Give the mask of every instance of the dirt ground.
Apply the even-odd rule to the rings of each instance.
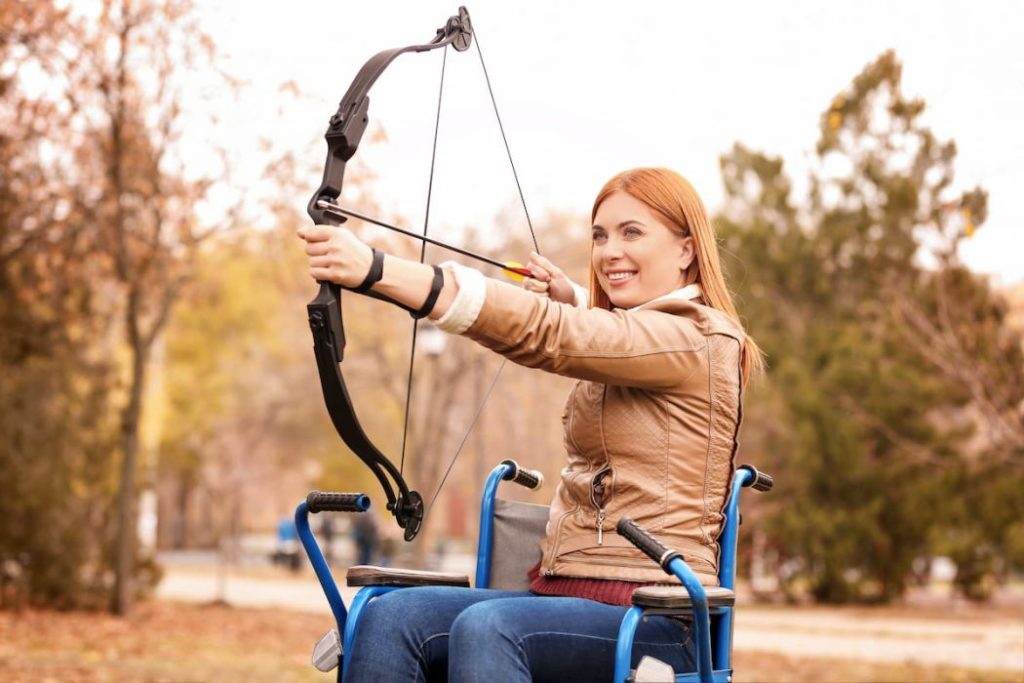
[[[105,614],[63,613],[44,611],[0,612],[0,680],[11,683],[88,682],[251,682],[334,681],[334,676],[317,672],[308,664],[313,642],[332,625],[330,616],[271,609],[234,608],[222,605],[194,605],[156,600],[140,606],[132,618],[121,620]],[[1024,651],[1020,667],[998,671],[952,666],[930,666],[917,662],[873,661],[869,659],[805,656],[745,649],[737,643],[734,665],[736,682],[784,681],[805,682],[890,681],[1024,681]],[[872,619],[884,623],[887,617],[901,616],[891,611],[840,612],[843,619]],[[802,611],[828,615],[830,611],[816,608]],[[811,631],[829,628],[826,622],[811,626]],[[941,620],[924,613],[923,622]],[[782,610],[798,623],[800,615]],[[924,631],[920,637],[930,640],[936,636]],[[935,640],[934,645],[942,648],[942,640]]]
[[[750,590],[741,589],[734,636],[736,652],[763,660],[763,654],[800,660],[815,658],[827,661],[838,660],[913,668],[992,669],[1024,673],[1024,585],[1007,586],[991,605],[978,606],[953,598],[948,584],[910,590],[903,604],[886,607],[782,607],[753,604]],[[271,569],[236,571],[222,584],[210,568],[171,566],[158,590],[158,596],[166,600],[207,603],[222,599],[235,606],[329,614],[328,607],[318,584],[309,570],[292,574]],[[348,604],[355,591],[342,585],[339,589]]]
[[[873,608],[853,607],[783,607],[743,606],[738,609],[734,634],[734,646],[738,651],[771,653],[795,657],[814,657],[908,666],[939,666],[968,669],[996,669],[1017,672],[1017,679],[1024,679],[1024,611],[1013,614],[1006,611],[965,606],[957,610],[932,608],[886,607]]]

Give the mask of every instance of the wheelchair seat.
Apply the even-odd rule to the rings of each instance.
[[[663,586],[650,586],[638,588],[632,595],[632,604],[647,609],[692,609],[692,600],[685,587],[678,585],[667,585]],[[709,608],[724,607],[732,607],[735,603],[735,594],[733,590],[722,587],[705,587]]]
[[[355,565],[348,569],[346,577],[348,587],[381,586],[412,587],[417,586],[446,586],[469,587],[470,583],[467,575],[455,573],[439,572],[365,565]]]

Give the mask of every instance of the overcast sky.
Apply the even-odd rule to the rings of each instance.
[[[717,158],[736,142],[783,157],[799,188],[815,141],[819,117],[834,95],[884,50],[893,48],[904,65],[904,92],[927,101],[926,121],[941,139],[954,138],[958,144],[957,189],[981,185],[990,191],[990,218],[963,251],[973,269],[995,274],[1003,285],[1024,280],[1024,133],[1024,49],[1020,42],[1023,2],[641,2],[490,0],[468,5],[483,52],[526,199],[543,248],[542,215],[551,208],[586,215],[598,187],[618,170],[641,165],[669,165],[690,179],[713,210],[723,198]],[[222,101],[220,115],[230,132],[220,143],[245,150],[258,135],[270,138],[277,149],[299,151],[322,168],[326,122],[360,66],[378,50],[428,41],[458,5],[434,0],[354,2],[303,0],[281,3],[198,0],[205,25],[226,58],[227,71],[250,82],[237,102]],[[518,198],[475,50],[449,54],[431,216],[432,233],[442,236],[446,226],[477,225],[487,230],[497,212],[516,205]],[[374,194],[416,226],[422,225],[441,61],[440,53],[402,55],[371,91],[370,121],[384,125],[390,140],[356,155],[379,175]],[[298,101],[278,90],[284,81],[295,81],[306,96]],[[302,207],[319,182],[318,174],[295,204]]]

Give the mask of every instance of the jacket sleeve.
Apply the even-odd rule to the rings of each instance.
[[[519,364],[574,378],[615,385],[654,389],[666,389],[683,383],[706,358],[707,342],[700,321],[690,316],[658,310],[612,311],[584,308],[558,303],[493,279],[487,279],[485,300],[474,322],[464,335]]]

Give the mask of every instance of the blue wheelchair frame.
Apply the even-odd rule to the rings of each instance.
[[[680,555],[669,550],[634,526],[634,532],[646,537],[639,540],[625,530],[620,520],[619,531],[663,566],[664,570],[678,579],[689,595],[692,608],[694,642],[698,671],[675,675],[676,682],[730,683],[732,675],[731,659],[734,609],[732,604],[710,608],[706,591],[696,575]],[[720,538],[719,586],[734,592],[735,584],[738,534],[741,517],[739,511],[739,498],[743,487],[753,487],[761,491],[771,490],[772,478],[750,465],[741,465],[732,479],[730,494],[724,512],[725,520]],[[661,609],[633,605],[624,617],[618,634],[613,682],[619,683],[629,680],[632,645],[636,629],[645,614],[680,616],[687,614],[685,609]]]
[[[631,652],[636,629],[645,615],[692,616],[697,671],[674,676],[676,681],[708,683],[728,683],[732,677],[731,658],[733,626],[733,605],[709,608],[706,590],[679,554],[667,549],[629,521],[621,520],[618,530],[662,566],[666,572],[678,578],[690,598],[690,608],[661,608],[635,605],[626,612],[620,627],[616,649],[613,682],[621,683],[631,680]],[[339,683],[344,676],[346,661],[344,653],[351,652],[359,619],[367,604],[377,596],[406,586],[367,586],[360,588],[347,611],[330,569],[311,530],[308,518],[310,511],[308,501],[302,501],[294,513],[299,537],[332,610],[341,640],[341,654],[337,677]],[[730,495],[724,511],[725,521],[720,539],[719,584],[730,591],[735,587],[736,553],[740,518],[738,506],[741,489],[752,486],[760,490],[769,490],[772,479],[749,465],[741,465],[732,479]],[[490,581],[496,493],[501,482],[516,479],[524,472],[513,461],[504,461],[492,470],[486,482],[482,496],[475,581],[475,588],[489,588]],[[343,494],[353,499],[352,511],[364,512],[371,503],[366,495]],[[622,524],[632,525],[632,529],[624,529]]]

